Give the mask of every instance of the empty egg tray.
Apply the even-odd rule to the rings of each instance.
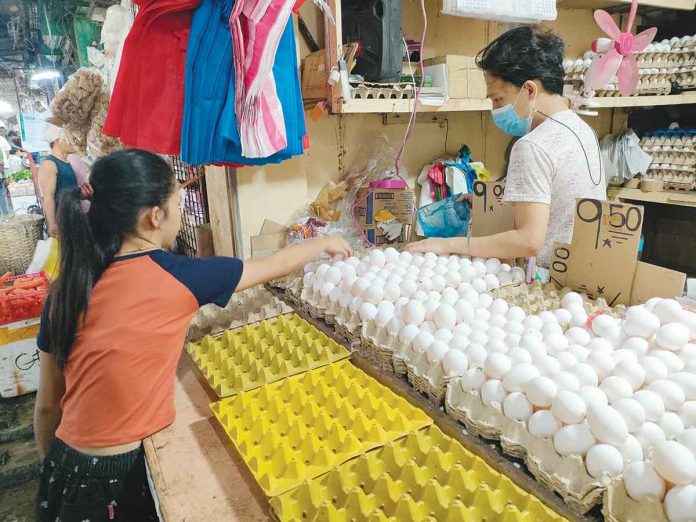
[[[306,481],[296,489],[271,499],[271,504],[280,521],[323,521],[378,520],[399,522],[432,520],[443,521],[558,521],[566,520],[547,507],[537,498],[516,486],[508,477],[499,473],[433,425],[425,429],[409,433],[406,437],[387,443],[384,447],[368,452],[333,469],[328,473],[316,479]]]
[[[186,348],[192,358],[219,397],[225,397],[253,389],[272,382],[349,357],[350,353],[342,346],[297,315],[293,314],[262,322],[256,325],[248,325],[237,330],[229,330],[217,337],[207,336],[197,343],[189,343]]]
[[[347,361],[343,361],[211,404],[211,408],[266,495],[272,497],[298,486],[305,480],[315,478],[347,460],[433,423],[427,415],[357,368]]]

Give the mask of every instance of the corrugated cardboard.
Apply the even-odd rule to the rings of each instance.
[[[282,225],[266,219],[259,234],[260,235],[250,237],[252,258],[259,257],[263,257],[272,254],[285,247],[287,243],[288,228]]]
[[[676,271],[639,261],[636,265],[636,267],[631,294],[631,304],[641,304],[653,297],[672,298],[682,296],[686,280],[686,274]]]
[[[302,95],[303,99],[327,99],[329,95],[328,77],[329,73],[326,63],[326,53],[323,49],[305,57],[303,61],[302,70]]]
[[[403,234],[390,244],[403,244],[409,241],[413,220],[415,199],[413,191],[409,189],[373,189],[365,199],[369,189],[364,188],[359,190],[357,198],[359,203],[355,210],[359,225],[364,228],[369,241],[373,244],[378,246],[389,243],[374,219],[381,211],[387,211],[394,215],[397,221],[401,222],[404,226]]]
[[[442,64],[448,65],[448,77],[447,81],[449,98],[459,99],[486,98],[486,87],[484,74],[476,65],[475,58],[467,56],[457,55],[446,55],[424,60],[424,67]]]
[[[510,205],[505,205],[502,203],[505,187],[505,181],[492,181],[486,182],[476,181],[473,186],[472,207],[472,219],[471,231],[473,237],[478,237],[491,235],[502,232],[508,231],[514,229],[514,208]]]

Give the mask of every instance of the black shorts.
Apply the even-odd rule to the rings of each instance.
[[[87,520],[91,522],[122,521],[157,521],[158,517],[149,486],[145,464],[144,451],[142,447],[127,453],[111,456],[92,456],[76,451],[58,439],[54,439],[43,465],[40,479],[36,510],[36,521],[41,522],[82,522]]]

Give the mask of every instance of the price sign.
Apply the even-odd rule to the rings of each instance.
[[[554,242],[551,261],[549,268],[550,276],[550,281],[555,284],[557,288],[561,289],[566,286],[567,275],[571,257],[571,245],[566,243]]]
[[[588,199],[579,199],[576,203],[576,214],[574,224],[572,244],[572,263],[567,263],[566,286],[585,292],[591,299],[604,298],[610,306],[630,303],[632,282],[636,268],[637,255],[643,221],[643,208],[639,206]]]
[[[503,204],[502,200],[504,195],[505,187],[505,181],[500,181],[484,182],[476,181],[473,186],[472,209],[472,236],[483,236],[490,235],[510,230],[514,227],[514,210],[512,206]]]

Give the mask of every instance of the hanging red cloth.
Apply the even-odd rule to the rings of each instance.
[[[201,0],[133,0],[140,8],[124,44],[122,59],[103,130],[106,135],[118,137],[124,145],[144,149],[163,154],[180,155],[181,125],[183,112],[185,63],[192,11]]]

